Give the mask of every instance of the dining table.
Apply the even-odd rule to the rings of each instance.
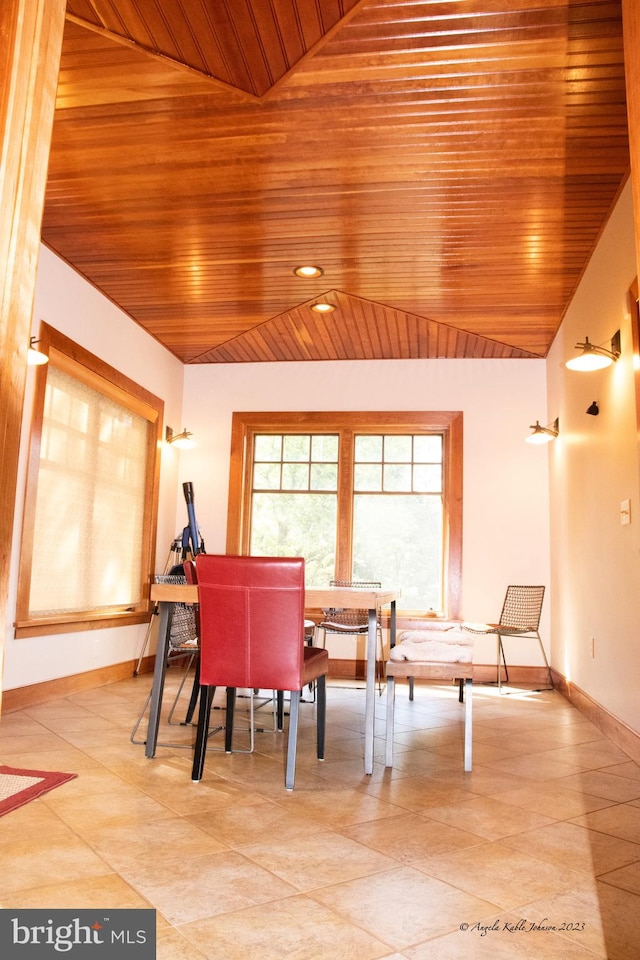
[[[364,771],[367,776],[373,774],[374,756],[375,716],[376,691],[375,687],[376,641],[378,617],[382,608],[389,606],[390,645],[394,647],[396,636],[396,601],[401,595],[400,590],[385,588],[339,587],[305,587],[305,609],[309,611],[332,608],[359,609],[368,609],[368,624],[366,652],[364,746]],[[150,590],[150,600],[158,606],[159,621],[157,646],[150,701],[148,729],[145,744],[145,754],[147,758],[154,758],[157,748],[166,664],[169,648],[170,627],[173,604],[196,604],[198,600],[198,586],[193,584],[153,583]]]

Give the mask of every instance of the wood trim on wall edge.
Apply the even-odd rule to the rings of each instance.
[[[65,697],[71,694],[97,688],[117,681],[134,677],[137,666],[137,659],[124,662],[65,677],[12,689],[5,690],[3,695],[2,712],[4,714]],[[153,672],[155,657],[151,655],[144,658],[138,670],[139,675]],[[146,682],[144,692],[148,693]]]
[[[131,660],[79,674],[5,691],[3,699],[3,713],[8,713],[67,696],[74,693],[95,688],[135,676],[136,661]],[[552,668],[555,688],[608,738],[618,746],[633,760],[640,763],[640,735]],[[331,675],[333,679],[364,680],[363,663],[356,661],[331,659]],[[547,681],[546,670],[536,667],[510,667],[511,682],[541,685]],[[474,664],[474,680],[479,683],[495,678],[495,665]],[[138,673],[145,674],[152,672],[155,658],[151,655],[144,658]]]
[[[559,692],[573,705],[608,738],[623,750],[633,761],[640,763],[640,734],[623,722],[594,700],[580,688],[552,669],[554,683]]]

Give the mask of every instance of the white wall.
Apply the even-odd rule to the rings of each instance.
[[[559,670],[594,700],[640,734],[640,714],[636,684],[640,654],[640,634],[638,628],[640,588],[640,486],[634,374],[627,292],[636,274],[632,200],[630,183],[624,190],[572,302],[548,358],[549,410],[560,417],[561,436],[553,446],[551,465],[552,605],[553,660]],[[573,346],[588,336],[591,343],[607,345],[617,328],[621,330],[622,354],[615,366],[591,374],[568,371],[563,362],[577,354]],[[630,498],[632,523],[625,527],[620,524],[620,502]],[[601,408],[597,418],[584,413],[594,399]],[[591,656],[592,637],[595,656]]]
[[[194,451],[163,450],[159,521],[157,570],[163,567],[171,541],[187,520],[181,482],[194,482],[196,514],[209,553],[225,550],[231,418],[233,411],[282,410],[460,410],[464,411],[463,617],[474,620],[497,618],[508,582],[549,583],[548,482],[548,449],[522,443],[531,422],[548,422],[556,412],[546,413],[545,361],[392,361],[218,365],[196,365],[186,368],[49,251],[42,249],[33,326],[43,319],[165,400],[165,422],[177,430],[187,425],[200,444]],[[7,689],[136,658],[146,628],[131,627],[16,640],[8,623],[4,683]],[[496,662],[494,641],[479,639],[476,652],[477,662]],[[536,645],[510,654],[512,663],[538,663]],[[16,570],[21,508],[19,503],[14,566]],[[546,642],[550,633],[546,608],[542,628]],[[15,602],[15,576],[11,595]]]
[[[199,447],[181,454],[180,480],[193,480],[198,520],[208,552],[225,552],[231,415],[234,411],[349,410],[463,410],[464,418],[463,617],[474,620],[497,619],[508,583],[549,583],[548,488],[548,451],[522,442],[530,424],[537,419],[547,423],[545,361],[435,360],[431,361],[401,361],[282,363],[192,366],[186,368],[184,422],[197,438]],[[495,662],[495,641],[479,639],[475,659],[482,664]],[[509,657],[513,663],[540,663],[536,642]],[[548,618],[541,629],[548,638]]]
[[[165,422],[176,426],[180,423],[183,387],[183,365],[116,307],[49,250],[41,246],[39,261],[32,333],[37,336],[39,321],[43,320],[165,401]],[[26,458],[32,404],[33,370],[28,375],[12,556],[9,615],[5,630],[6,639],[3,689],[9,689],[86,671],[137,658],[146,633],[145,625],[111,628],[50,636],[15,639],[13,630]],[[163,445],[160,489],[157,552],[157,569],[163,568],[176,529],[177,452]]]

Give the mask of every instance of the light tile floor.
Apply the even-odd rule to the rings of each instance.
[[[395,768],[383,767],[385,694],[377,700],[376,761],[373,777],[362,773],[364,691],[335,683],[328,690],[327,760],[315,760],[315,706],[303,705],[295,792],[284,791],[283,734],[257,733],[255,754],[223,754],[219,735],[211,739],[203,781],[190,782],[192,728],[163,724],[161,737],[186,746],[159,748],[155,759],[145,759],[143,746],[130,743],[129,733],[151,683],[144,675],[3,716],[0,725],[0,762],[13,766],[77,772],[79,777],[0,819],[0,907],[155,908],[158,914],[158,960],[272,960],[276,958],[346,960],[457,960],[461,957],[529,960],[636,960],[640,950],[640,768],[557,693],[475,686],[474,699],[474,769],[463,773],[463,709],[453,684],[416,686],[416,701],[409,703],[405,686],[397,685]],[[178,678],[169,671],[168,692]]]

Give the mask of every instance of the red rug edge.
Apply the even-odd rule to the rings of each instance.
[[[28,787],[4,801],[0,801],[0,816],[7,814],[60,785],[77,777],[78,773],[66,773],[16,768],[0,765],[0,774],[38,777],[43,778],[40,783]]]

